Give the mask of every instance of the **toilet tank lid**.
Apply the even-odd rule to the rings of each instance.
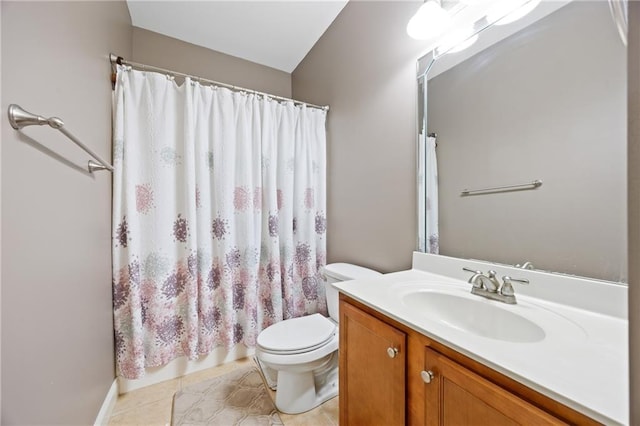
[[[349,280],[367,278],[375,278],[382,275],[380,272],[367,268],[347,263],[332,263],[322,267],[322,272],[329,277],[340,280]]]

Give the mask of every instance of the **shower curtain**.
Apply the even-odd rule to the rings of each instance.
[[[426,224],[427,246],[427,253],[439,254],[439,242],[438,215],[439,211],[438,200],[438,179],[436,149],[436,138],[429,136],[426,139]]]
[[[438,216],[439,212],[438,203],[438,179],[436,149],[436,138],[431,136],[425,137],[424,133],[419,133],[418,156],[418,177],[419,211],[425,215],[419,218],[419,249],[427,253],[439,254],[439,233]]]
[[[160,366],[182,355],[194,360],[220,346],[228,349],[240,343],[253,348],[258,332],[277,321],[317,312],[326,313],[326,303],[318,269],[326,262],[325,110],[279,102],[265,96],[202,85],[188,78],[181,86],[163,74],[137,71],[123,66],[118,68],[114,107],[113,282],[114,326],[118,373],[129,380],[143,377],[146,367]]]

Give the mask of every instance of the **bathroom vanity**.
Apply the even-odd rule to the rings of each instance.
[[[626,287],[612,283],[514,268],[481,262],[414,253],[413,270],[390,274],[376,280],[359,280],[334,284],[340,291],[340,425],[380,424],[441,425],[480,424],[628,424]],[[518,304],[510,305],[472,295],[462,267],[480,270],[496,269],[498,274],[528,279],[531,285],[515,287]]]

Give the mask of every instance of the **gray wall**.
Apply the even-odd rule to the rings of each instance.
[[[291,97],[291,74],[262,65],[218,52],[157,33],[139,28],[133,27],[133,58],[126,58],[140,63],[147,64],[225,83],[286,97]]]
[[[428,84],[428,131],[438,133],[438,156],[440,219],[440,253],[454,257],[483,259],[510,264],[532,261],[537,268],[617,281],[626,281],[626,89],[626,50],[615,29],[606,2],[574,2],[430,80]],[[544,185],[536,190],[460,197],[463,188],[491,187],[531,181],[540,178]]]
[[[2,1],[2,153],[1,162],[2,206],[2,292],[1,296],[2,332],[2,424],[92,424],[114,378],[111,278],[111,175],[103,171],[92,177],[84,172],[89,157],[52,128],[26,128],[22,134],[11,129],[6,118],[7,104],[16,103],[37,114],[60,116],[71,131],[103,157],[111,159],[111,94],[109,52],[131,55],[131,22],[125,2],[10,2]]]
[[[424,53],[425,43],[412,40],[406,33],[406,24],[422,2],[352,2],[348,3],[330,27],[292,74],[293,97],[297,99],[330,106],[327,128],[328,136],[328,261],[353,262],[387,272],[411,267],[411,253],[416,247],[417,228],[416,213],[416,89],[415,69],[416,59]]]
[[[640,263],[636,259],[640,258],[640,167],[636,167],[640,162],[640,2],[629,2],[629,44],[628,81],[629,85],[628,120],[629,137],[628,146],[628,155],[629,245],[629,258],[637,261],[629,261],[629,284],[630,366],[630,424],[635,425],[640,424],[640,309]]]

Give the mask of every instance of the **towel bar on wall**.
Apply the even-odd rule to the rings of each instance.
[[[35,125],[48,125],[53,128],[58,130],[97,161],[89,160],[87,166],[90,173],[99,170],[106,170],[113,171],[113,167],[79,140],[64,127],[64,121],[56,117],[46,118],[29,112],[25,110],[17,104],[10,104],[8,110],[9,121],[13,129],[19,130],[26,126]]]
[[[476,195],[483,193],[497,192],[506,191],[533,189],[540,187],[542,184],[542,180],[535,180],[529,183],[510,185],[469,190],[470,189],[465,189],[461,192],[461,196]]]

